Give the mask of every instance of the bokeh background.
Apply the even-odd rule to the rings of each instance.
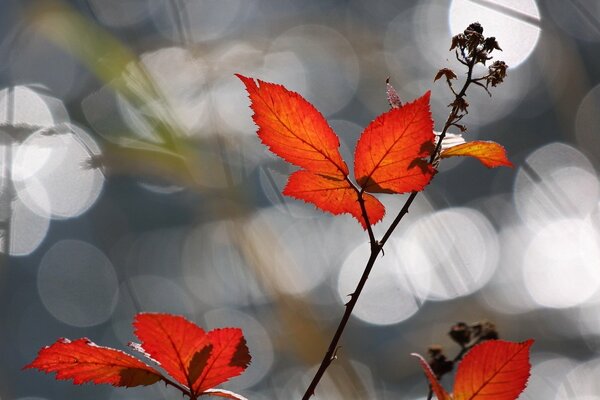
[[[532,379],[522,399],[600,399],[600,200],[597,170],[600,158],[600,2],[593,0],[437,0],[405,1],[361,0],[75,0],[68,2],[5,0],[0,3],[0,224],[2,259],[0,274],[0,400],[126,399],[179,399],[179,393],[160,386],[129,390],[93,385],[74,386],[37,372],[20,370],[44,346],[61,337],[89,337],[100,344],[123,349],[132,337],[131,319],[139,310],[182,314],[205,327],[241,326],[254,359],[246,373],[223,386],[255,400],[299,398],[320,360],[368,255],[367,236],[350,216],[332,217],[279,194],[291,168],[266,151],[256,137],[247,98],[235,72],[287,85],[315,104],[342,138],[342,152],[349,161],[362,128],[386,109],[385,79],[389,76],[404,101],[432,89],[432,108],[438,131],[447,117],[450,94],[444,83],[432,81],[438,68],[451,67],[464,76],[449,50],[450,38],[475,20],[483,24],[487,36],[495,36],[505,52],[494,54],[511,66],[506,82],[493,90],[493,98],[475,87],[469,93],[468,137],[495,140],[505,145],[516,167],[489,170],[470,159],[444,161],[434,181],[417,200],[377,264],[343,338],[339,356],[319,388],[316,399],[424,399],[428,388],[411,351],[424,354],[429,343],[442,343],[450,357],[459,351],[446,335],[453,322],[494,321],[502,338],[517,341],[534,338]],[[380,237],[403,202],[403,196],[383,195],[389,216],[374,228]],[[452,375],[442,381],[450,389]]]

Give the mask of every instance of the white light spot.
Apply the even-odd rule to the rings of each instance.
[[[418,296],[413,293],[414,281],[422,279],[422,275],[412,270],[407,270],[401,262],[401,253],[398,249],[398,243],[391,240],[385,248],[386,256],[378,258],[355,308],[353,315],[366,322],[378,325],[388,325],[398,323],[407,319],[416,313],[422,304],[420,297],[425,297],[423,292]],[[342,303],[347,303],[350,299],[349,294],[353,293],[358,282],[364,270],[370,254],[370,247],[368,243],[364,243],[351,252],[346,259],[339,273],[337,290],[339,298]]]
[[[97,325],[107,320],[111,315],[116,304],[118,295],[118,284],[116,274],[111,263],[101,251],[92,245],[78,240],[63,240],[52,246],[46,253],[41,261],[37,277],[38,290],[42,301],[47,310],[56,318],[62,322],[77,327],[85,327]]]
[[[485,216],[476,210],[465,208],[451,208],[423,217],[414,223],[403,236],[400,245],[400,253],[408,265],[412,265],[431,275],[431,283],[422,289],[429,293],[429,299],[440,300],[450,299],[471,294],[486,284],[495,271],[499,255],[499,247],[496,232]],[[417,281],[415,285],[420,285],[422,281]]]
[[[522,219],[530,228],[535,229],[555,219],[567,217],[585,218],[597,207],[600,191],[597,177],[591,164],[583,154],[574,148],[562,143],[551,143],[537,150],[528,157],[520,168],[515,179],[514,188],[514,199],[517,210]]]
[[[600,289],[600,270],[597,263],[600,258],[599,235],[591,225],[578,219],[563,219],[550,223],[539,229],[533,238],[525,254],[523,262],[523,275],[527,289],[536,302],[545,307],[564,308],[576,306],[590,299]]]
[[[98,169],[85,168],[92,156],[100,154],[99,148],[89,135],[79,128],[71,126],[71,133],[67,133],[55,135],[33,134],[21,145],[14,160],[15,185],[21,200],[33,211],[45,208],[46,200],[49,200],[50,210],[53,218],[63,219],[79,216],[90,208],[95,202],[100,194],[104,181],[102,173]],[[43,158],[43,162],[36,161],[36,157]]]

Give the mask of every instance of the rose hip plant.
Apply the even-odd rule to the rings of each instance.
[[[501,49],[494,37],[485,37],[480,24],[474,23],[453,38],[450,49],[467,73],[463,81],[449,68],[440,69],[433,81],[443,79],[454,97],[449,105],[450,113],[439,133],[435,133],[430,108],[430,92],[404,105],[395,89],[387,81],[387,96],[391,109],[375,118],[363,131],[356,145],[354,156],[354,177],[350,177],[348,165],[340,154],[338,137],[318,110],[300,95],[282,86],[237,74],[248,92],[259,138],[272,152],[300,169],[290,175],[283,194],[307,202],[334,215],[349,214],[357,220],[369,237],[370,256],[314,376],[301,399],[306,400],[315,394],[321,379],[336,357],[339,342],[370,274],[386,244],[418,195],[432,180],[442,159],[459,156],[473,157],[489,168],[512,165],[502,145],[488,141],[465,141],[461,135],[468,130],[463,121],[468,113],[467,90],[475,85],[491,95],[490,89],[504,82],[508,66],[502,61],[490,62],[493,52]],[[98,346],[85,338],[72,341],[63,338],[39,351],[38,357],[25,367],[56,373],[56,379],[72,379],[75,384],[89,382],[128,387],[162,382],[176,388],[192,400],[202,396],[216,396],[234,399],[245,399],[240,395],[214,387],[244,372],[251,360],[242,331],[236,328],[216,329],[208,333],[182,317],[165,314],[140,313],[134,320],[135,333],[141,343],[131,345],[146,362],[118,350]],[[457,323],[450,331],[451,338],[460,345],[460,353],[452,360],[448,360],[440,347],[432,346],[429,350],[429,361],[416,354],[428,380],[430,400],[434,394],[438,400],[515,400],[524,389],[530,373],[529,352],[533,340],[517,343],[498,340],[496,331],[483,323],[472,325]],[[391,194],[409,193],[404,205],[398,210],[381,237],[376,237],[372,227],[383,220],[386,213],[385,207],[376,196],[382,193]],[[458,364],[453,393],[448,394],[438,380],[451,370]],[[485,72],[476,77],[477,65],[486,66]],[[452,129],[459,130],[461,134],[448,133]]]

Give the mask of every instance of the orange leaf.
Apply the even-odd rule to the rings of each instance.
[[[122,386],[129,387],[152,384],[162,379],[162,375],[154,369],[133,357],[121,351],[111,348],[98,346],[85,337],[74,341],[66,339],[60,339],[50,346],[41,349],[35,359],[29,365],[25,366],[26,369],[34,368],[47,373],[56,371],[56,378],[60,380],[73,379],[73,384],[80,384],[88,382],[99,384],[110,384],[114,386]]]
[[[513,164],[507,159],[505,148],[501,145],[492,141],[473,141],[451,147],[441,152],[441,157],[446,158],[456,156],[469,156],[477,159],[488,168],[492,168],[502,166],[506,166],[513,167]]]
[[[286,195],[312,203],[318,207],[335,215],[344,213],[348,213],[358,220],[365,229],[367,225],[363,217],[356,191],[347,180],[330,178],[314,174],[310,172],[301,170],[296,172],[291,175],[283,192]],[[365,206],[370,223],[373,224],[381,220],[385,213],[385,207],[374,196],[364,193],[363,198],[365,202]]]
[[[451,400],[451,397],[449,395],[441,385],[427,362],[423,357],[416,353],[412,353],[411,355],[417,357],[421,366],[425,373],[430,383],[431,389],[436,396],[438,400]]]
[[[195,393],[203,393],[207,390],[228,380],[242,373],[250,363],[251,359],[246,343],[241,330],[237,328],[214,329],[208,333],[208,338],[212,347],[212,351],[201,374],[193,385]]]
[[[513,400],[517,399],[526,386],[531,367],[529,360],[529,350],[534,340],[529,340],[522,343],[515,343],[498,340],[490,340],[476,346],[470,350],[459,365],[456,376],[454,391],[454,400]]]
[[[190,366],[193,360],[198,360],[198,357],[194,358],[197,353],[201,353],[203,349],[211,345],[204,330],[181,316],[153,313],[141,313],[136,315],[134,322],[135,334],[142,341],[141,346],[146,353],[160,364],[163,369],[176,380],[187,387],[191,387],[190,376]]]
[[[355,154],[355,175],[358,183],[365,191],[385,193],[401,193],[422,190],[430,181],[435,171],[424,158],[429,157],[433,149],[434,134],[430,108],[429,104],[430,92],[427,92],[424,96],[399,108],[395,108],[377,117],[363,132],[357,144]]]
[[[259,128],[258,135],[264,144],[268,146],[271,151],[285,160],[314,173],[341,178],[348,175],[348,169],[339,152],[339,139],[320,112],[310,103],[297,93],[288,90],[280,85],[257,80],[258,84],[251,78],[236,74],[246,87],[251,101],[251,107],[254,111],[253,120]]]

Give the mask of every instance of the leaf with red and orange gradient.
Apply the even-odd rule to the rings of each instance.
[[[285,160],[302,168],[290,176],[283,193],[287,195],[313,204],[322,210],[336,215],[344,213],[348,213],[355,217],[366,230],[367,225],[358,200],[361,195],[348,178],[348,168],[339,151],[340,140],[322,115],[315,107],[297,93],[288,90],[283,86],[249,78],[236,74],[242,80],[249,94],[254,121],[258,127],[258,135],[262,141],[271,151]],[[371,195],[362,194],[370,225],[380,221],[385,213],[384,206]]]
[[[34,368],[47,373],[56,371],[56,379],[62,380],[73,379],[73,384],[81,384],[89,382],[97,384],[110,384],[114,386],[122,386],[129,387],[152,384],[162,379],[162,375],[154,369],[133,357],[121,351],[111,348],[98,346],[85,337],[74,341],[66,339],[60,339],[52,345],[42,348],[35,359],[28,365],[23,368],[27,369]]]
[[[193,359],[197,363],[201,357],[211,350],[206,350],[211,344],[205,331],[195,324],[180,316],[156,313],[141,313],[136,315],[133,325],[135,329],[135,335],[140,339],[142,348],[152,359],[157,361],[166,372],[183,385],[190,387],[193,382],[190,382],[190,367]]]
[[[348,169],[339,152],[339,139],[320,112],[310,103],[297,93],[287,90],[284,86],[250,78],[236,74],[246,87],[251,101],[251,107],[254,111],[253,119],[258,128],[258,135],[262,141],[272,152],[291,163],[314,173],[342,178],[348,174]]]
[[[421,355],[414,353],[410,355],[417,357],[425,374],[429,381],[431,389],[436,396],[438,400],[451,400],[450,396],[441,385],[425,359]]]
[[[212,350],[199,375],[194,381],[193,386],[195,392],[200,393],[204,393],[209,389],[226,381],[233,377],[240,375],[247,367],[250,363],[251,359],[246,343],[241,330],[237,328],[224,328],[212,330],[208,333],[208,337]]]
[[[291,175],[283,192],[286,195],[309,202],[324,210],[336,215],[344,213],[348,213],[358,220],[365,229],[367,225],[363,217],[360,205],[357,199],[357,195],[356,191],[347,180],[331,178],[314,174],[310,172],[301,170],[296,172]],[[382,219],[385,213],[385,209],[382,203],[373,196],[364,192],[363,197],[370,224],[376,223]]]
[[[516,343],[497,340],[490,340],[476,346],[470,350],[459,365],[456,376],[453,396],[453,400],[516,400],[525,388],[530,374],[529,350],[534,340],[528,340],[521,343]]]
[[[365,191],[379,193],[402,193],[421,190],[429,183],[435,172],[434,168],[425,160],[432,154],[434,141],[433,124],[429,103],[430,97],[430,91],[420,98],[399,108],[394,108],[376,118],[363,132],[357,144],[355,152],[355,176],[358,183]]]
[[[513,167],[513,164],[508,160],[505,148],[501,145],[492,141],[471,141],[448,148],[444,150],[440,153],[441,158],[447,158],[457,156],[469,156],[477,159],[484,165],[489,168],[493,168],[503,166]]]

